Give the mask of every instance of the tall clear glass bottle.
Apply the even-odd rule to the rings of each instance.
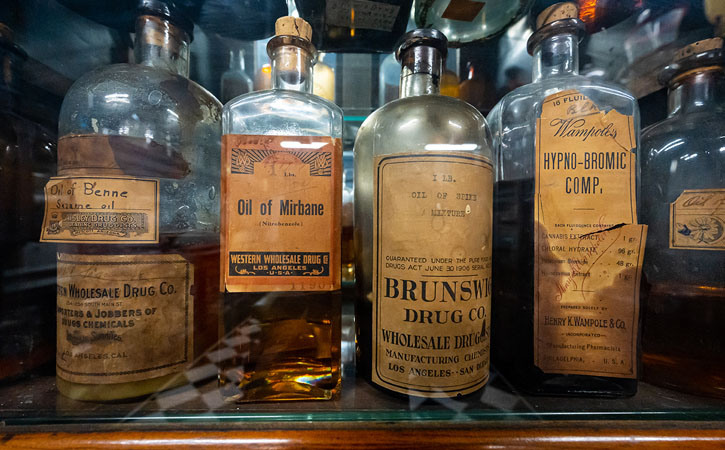
[[[637,224],[635,203],[637,168],[635,157],[638,139],[639,115],[635,98],[619,87],[578,76],[578,43],[584,29],[573,3],[551,5],[538,16],[536,32],[529,39],[528,48],[534,57],[533,82],[509,93],[495,106],[488,119],[493,132],[497,166],[494,213],[493,365],[515,387],[534,394],[622,396],[636,392],[638,329],[638,271],[644,230]],[[628,225],[608,231],[603,231],[622,224]]]
[[[267,49],[272,62],[273,89],[241,96],[225,104],[223,116],[222,229],[222,287],[225,293],[225,309],[243,321],[229,332],[238,343],[237,354],[223,369],[220,377],[223,395],[228,399],[241,402],[256,401],[331,399],[339,394],[341,382],[341,289],[342,129],[342,110],[327,100],[312,94],[313,85],[312,74],[316,51],[310,41],[311,27],[301,19],[282,17],[276,22],[276,36],[269,41]]]
[[[649,288],[643,316],[642,352],[644,379],[651,383],[699,394],[705,394],[725,398],[725,337],[721,323],[725,313],[725,60],[722,38],[716,38],[691,44],[678,52],[672,64],[661,73],[660,80],[668,88],[668,118],[645,129],[642,134],[642,180],[641,219],[650,226],[644,269]]]
[[[41,240],[60,243],[58,252],[57,385],[62,394],[78,399],[99,401],[138,397],[182,381],[179,376],[192,361],[215,343],[218,337],[219,146],[221,127],[221,104],[209,92],[188,79],[190,42],[193,25],[170,4],[155,0],[141,0],[136,23],[135,64],[120,64],[93,70],[76,81],[64,99],[59,120],[58,176],[46,185],[46,211]]]
[[[440,79],[448,42],[441,32],[433,29],[418,29],[405,34],[395,54],[401,64],[400,97],[375,111],[363,123],[355,140],[354,233],[358,295],[356,304],[357,358],[358,373],[377,387],[394,393],[420,397],[443,398],[472,393],[485,385],[489,374],[492,190],[493,177],[491,139],[485,119],[474,107],[458,99],[439,95]]]
[[[229,65],[228,70],[223,73],[221,77],[221,102],[225,103],[238,96],[251,92],[253,89],[253,82],[251,78],[245,71],[245,53],[243,49],[237,50],[230,50]]]

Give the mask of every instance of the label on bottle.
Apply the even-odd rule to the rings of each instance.
[[[67,381],[88,384],[104,384],[130,382],[158,377],[181,371],[192,360],[193,346],[193,266],[180,255],[76,255],[59,253],[57,265],[57,375]]]
[[[423,152],[376,156],[374,170],[374,218],[372,345],[372,379],[374,383],[397,392],[425,397],[440,398],[470,393],[482,387],[488,379],[490,354],[491,236],[492,216],[492,164],[484,157],[458,152]]]
[[[725,250],[725,189],[703,189],[699,190],[685,190],[670,206],[670,249],[709,250]]]
[[[545,373],[575,374],[627,378],[637,378],[637,341],[641,268],[647,227],[636,223],[635,180],[636,164],[634,150],[636,145],[633,118],[613,110],[603,112],[588,98],[573,89],[548,96],[543,103],[541,116],[537,120],[534,237],[535,250],[534,273],[534,363]]]
[[[87,135],[67,135],[60,138],[58,142],[58,174],[62,176],[105,175],[127,175],[132,176],[182,179],[190,173],[190,165],[185,159],[180,151],[172,147],[163,145],[150,139],[136,137],[91,134]],[[155,91],[160,99],[162,95],[160,91]],[[149,96],[154,96],[153,91]]]
[[[342,146],[340,138],[298,136],[223,135],[221,264],[222,270],[222,291],[235,292],[297,291],[328,291],[340,289],[341,203]]]
[[[468,22],[472,22],[478,15],[486,4],[486,2],[467,0],[450,0],[450,2],[444,11],[441,17],[445,19]]]
[[[387,32],[392,31],[396,21],[400,7],[399,5],[381,2],[366,0],[337,0],[326,2],[325,13],[327,25],[337,26],[354,29],[369,29]]]
[[[159,191],[158,180],[117,176],[113,177],[54,177],[45,185],[45,210],[40,242],[121,244],[136,243],[157,243],[159,239]]]

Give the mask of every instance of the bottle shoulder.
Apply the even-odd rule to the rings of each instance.
[[[185,77],[162,69],[132,64],[116,64],[94,70],[80,77],[71,87],[64,98],[61,108],[59,123],[60,134],[108,131],[102,134],[122,134],[123,123],[144,123],[175,128],[181,125],[188,126],[198,123],[213,124],[221,121],[222,104],[203,87]]]
[[[279,109],[285,110],[295,107],[303,106],[306,109],[324,109],[329,110],[331,114],[342,116],[342,109],[334,103],[316,95],[308,93],[281,89],[271,89],[243,94],[230,100],[224,107],[227,111],[234,112],[240,110],[244,110],[260,108],[272,108],[270,112]]]
[[[624,109],[623,113],[631,114],[638,113],[637,100],[630,92],[618,85],[577,75],[550,78],[522,86],[506,94],[499,102],[494,109],[498,109],[498,114],[505,115],[511,111],[518,112],[536,110],[546,98],[567,91],[576,91],[586,96],[596,104],[600,110],[617,109]]]
[[[491,136],[486,120],[480,112],[467,103],[457,99],[439,95],[426,95],[400,99],[390,102],[374,112],[363,122],[358,133],[355,144],[355,154],[371,153],[375,154],[396,153],[411,151],[429,151],[433,148],[447,147],[447,150],[456,150],[480,152],[488,156],[491,152]]]
[[[342,137],[343,111],[335,104],[314,94],[278,89],[274,89],[243,94],[229,101],[223,108],[222,121],[223,134],[288,135],[304,135]]]

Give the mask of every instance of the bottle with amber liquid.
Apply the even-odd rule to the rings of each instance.
[[[57,330],[57,384],[61,393],[74,399],[102,401],[139,397],[184,381],[182,371],[218,340],[218,308],[219,152],[221,105],[209,92],[188,79],[189,48],[194,25],[170,3],[153,0],[141,0],[136,21],[135,64],[119,64],[95,70],[76,80],[64,99],[59,120],[58,175],[45,186],[46,208],[41,240],[58,243]]]
[[[497,104],[488,118],[493,132],[497,169],[494,202],[493,364],[510,385],[530,394],[614,397],[636,393],[639,355],[638,343],[640,271],[646,228],[637,224],[636,210],[637,150],[639,120],[636,99],[623,89],[578,75],[578,45],[584,29],[574,3],[559,3],[544,10],[537,18],[537,29],[527,43],[534,60],[533,83],[512,90]]]
[[[642,136],[642,178],[641,219],[650,226],[644,268],[649,288],[643,316],[643,377],[647,382],[687,392],[725,398],[725,334],[722,329],[722,320],[725,316],[725,153],[725,58],[722,38],[715,38],[690,44],[677,52],[672,63],[661,72],[659,79],[668,88],[668,118],[643,130]]]
[[[228,341],[235,342],[235,357],[224,362],[220,376],[222,394],[227,400],[239,402],[303,400],[329,400],[339,397],[341,382],[341,295],[342,111],[334,103],[313,94],[312,71],[317,52],[311,41],[312,29],[302,18],[282,17],[276,21],[276,35],[266,45],[271,61],[272,89],[239,96],[224,105],[222,124],[222,203],[221,264],[225,311],[240,321],[231,329]]]

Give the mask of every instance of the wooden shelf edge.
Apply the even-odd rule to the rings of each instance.
[[[476,428],[441,428],[419,429],[388,427],[382,428],[295,430],[144,431],[62,432],[0,432],[0,448],[4,450],[15,449],[82,449],[95,450],[117,448],[131,449],[152,448],[156,449],[179,448],[210,449],[229,448],[313,448],[320,449],[361,448],[401,448],[406,449],[437,448],[520,448],[543,447],[599,449],[604,448],[677,448],[720,449],[725,447],[725,428],[703,430],[697,422],[674,428],[664,424],[643,429],[625,428],[607,428],[603,424],[591,423],[588,427]]]

